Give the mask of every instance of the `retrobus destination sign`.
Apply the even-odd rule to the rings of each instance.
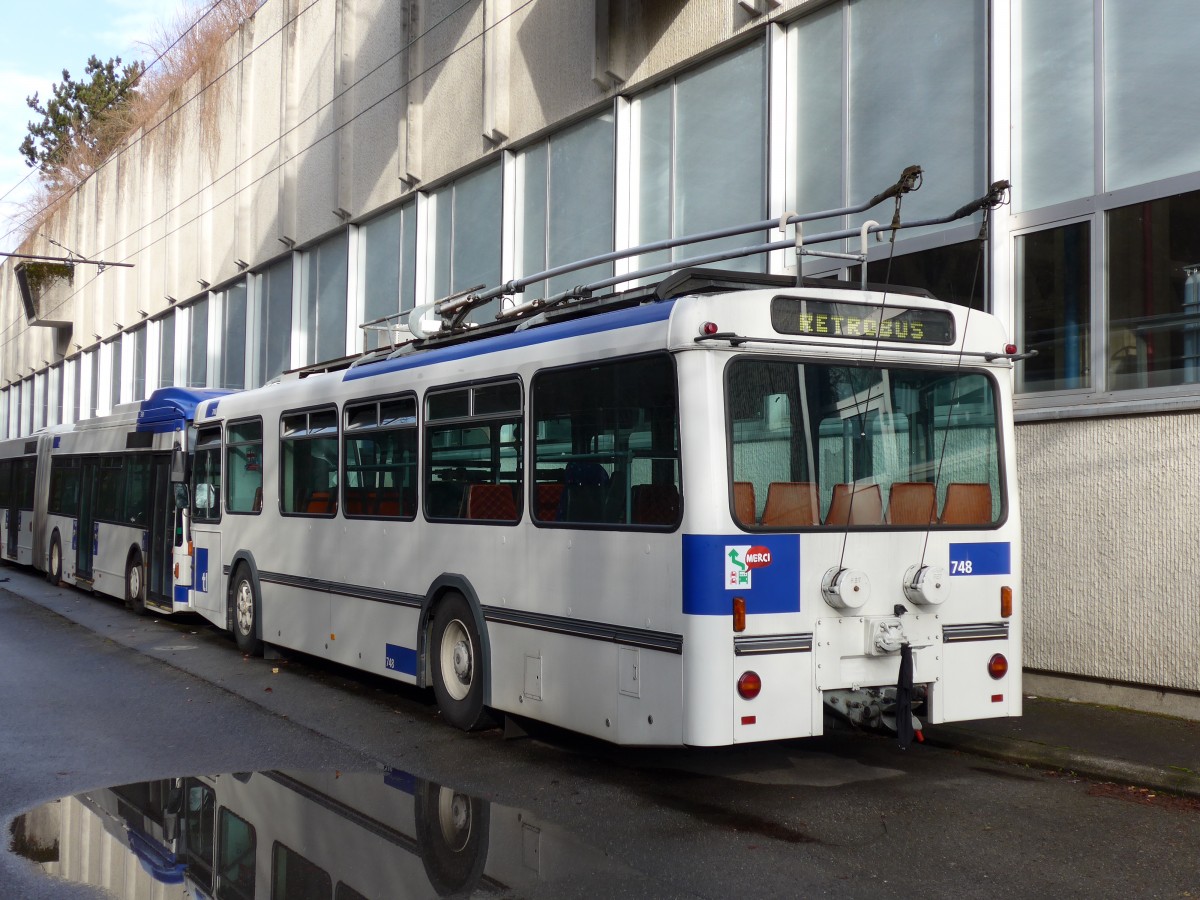
[[[787,297],[774,297],[771,306],[772,327],[779,333],[809,336],[847,338],[863,340],[948,345],[954,343],[954,318],[950,311],[896,306],[878,306],[857,303]]]

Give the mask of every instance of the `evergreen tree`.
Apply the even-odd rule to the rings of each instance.
[[[112,151],[123,137],[122,128],[112,126],[120,119],[116,114],[136,95],[133,87],[143,70],[144,65],[137,61],[122,66],[120,56],[103,63],[94,55],[87,61],[84,77],[78,81],[72,79],[68,70],[62,70],[62,83],[52,85],[52,94],[43,106],[37,93],[26,98],[27,106],[43,117],[40,122],[29,122],[29,132],[18,148],[29,166],[39,169],[44,181],[55,187],[81,180]]]

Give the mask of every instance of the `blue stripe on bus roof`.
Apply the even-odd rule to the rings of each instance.
[[[628,309],[616,310],[553,325],[548,325],[450,346],[412,353],[392,359],[388,359],[351,368],[345,374],[342,380],[349,381],[442,362],[459,360],[520,347],[663,321],[667,320],[675,300],[652,302]]]
[[[142,405],[138,414],[137,431],[163,432],[175,430],[177,426],[194,419],[196,408],[202,403],[229,395],[232,391],[209,389],[195,389],[179,387],[167,387],[155,391]]]

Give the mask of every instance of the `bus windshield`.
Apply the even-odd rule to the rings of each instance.
[[[992,380],[980,372],[869,366],[852,366],[776,360],[739,359],[728,368],[727,392],[732,463],[732,492],[735,521],[749,529],[792,529],[814,527],[984,527],[999,524],[1005,506],[1000,474],[998,412]]]

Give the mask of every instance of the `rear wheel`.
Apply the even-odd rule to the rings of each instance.
[[[437,606],[434,615],[431,642],[433,688],[438,704],[446,720],[462,730],[474,730],[489,723],[483,701],[483,676],[485,661],[479,634],[470,606],[460,593],[449,593]]]
[[[53,586],[60,586],[62,578],[62,561],[63,563],[61,539],[57,528],[52,534],[49,551],[49,556],[47,572],[47,579]]]
[[[125,605],[137,615],[145,615],[147,611],[145,605],[145,574],[140,550],[135,549],[131,552],[127,561],[125,576]]]
[[[262,656],[263,645],[257,634],[260,611],[256,589],[248,570],[244,565],[238,568],[234,579],[232,598],[232,622],[234,635],[237,646],[244,653],[251,656]]]

